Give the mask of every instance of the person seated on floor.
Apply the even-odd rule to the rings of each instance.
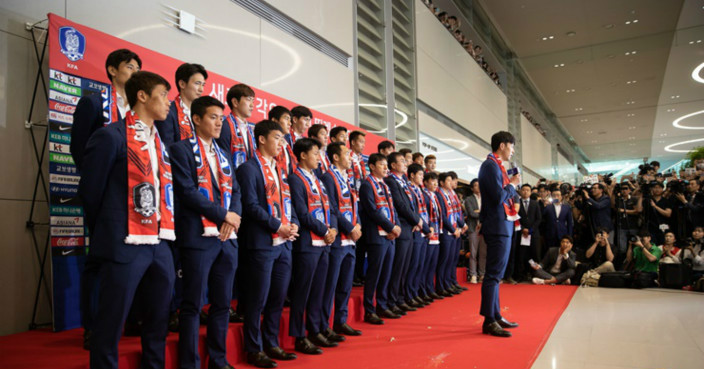
[[[532,264],[535,277],[531,280],[535,284],[570,284],[570,278],[574,277],[576,265],[576,254],[572,251],[573,241],[570,236],[564,235],[560,241],[560,247],[554,247],[549,249],[540,264]]]
[[[677,255],[679,252],[681,250],[677,247],[675,245],[676,238],[674,232],[670,231],[666,231],[664,235],[664,241],[663,245],[658,246],[661,251],[660,263],[669,264],[676,264],[681,262],[679,257]]]
[[[658,276],[658,262],[662,253],[661,249],[654,245],[651,241],[651,236],[647,230],[643,230],[639,232],[635,242],[629,242],[626,258],[627,263],[634,259],[633,280],[632,288],[642,288],[655,287]]]
[[[677,257],[684,262],[690,262],[692,266],[692,280],[693,284],[701,278],[704,277],[704,227],[698,226],[693,229],[691,238],[687,240],[687,245],[677,253]]]
[[[586,251],[585,255],[590,268],[596,270],[599,274],[607,272],[614,272],[615,270],[613,263],[614,258],[614,254],[608,239],[608,231],[602,228],[598,228],[596,233],[594,242]]]

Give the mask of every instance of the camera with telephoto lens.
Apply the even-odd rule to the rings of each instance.
[[[612,183],[613,182],[612,178],[614,174],[615,173],[609,173],[605,175],[604,174],[603,179],[604,183],[610,186]]]
[[[678,179],[674,180],[668,181],[667,186],[671,193],[678,194],[684,194],[687,190],[687,186],[689,182],[686,180],[681,180]]]
[[[631,235],[628,240],[630,243],[634,243],[638,241],[638,236],[634,235]]]
[[[654,169],[651,165],[646,163],[646,164],[639,165],[639,174],[640,176],[648,174],[649,171],[654,170]]]

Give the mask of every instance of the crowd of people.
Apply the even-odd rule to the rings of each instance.
[[[118,343],[123,333],[142,336],[141,368],[163,368],[167,331],[178,332],[179,367],[200,368],[199,324],[207,325],[206,346],[210,368],[231,368],[225,354],[228,323],[242,321],[247,362],[258,367],[275,368],[278,360],[295,360],[297,353],[283,351],[278,338],[284,304],[290,304],[289,335],[295,339],[295,352],[314,356],[363,332],[348,325],[348,300],[354,283],[363,284],[364,323],[379,325],[465,291],[456,277],[463,235],[469,231],[457,192],[458,178],[455,172],[436,173],[436,157],[397,149],[390,140],[379,143],[375,154],[365,155],[365,132],[310,123],[314,114],[305,106],[271,108],[266,119],[255,124],[248,121],[254,110],[255,91],[247,85],[237,84],[228,89],[225,104],[203,93],[209,73],[201,64],[183,63],[175,72],[176,99],[168,101],[171,85],[163,76],[143,70],[140,56],[124,48],[108,54],[106,68],[112,88],[80,99],[73,116],[70,151],[81,177],[78,189],[92,241],[81,281],[81,306],[84,329],[84,347],[90,351],[91,368],[118,368]]]
[[[638,288],[658,286],[664,276],[659,274],[661,264],[681,264],[692,273],[684,273],[692,279],[683,282],[685,288],[700,283],[704,270],[704,197],[701,186],[704,177],[704,159],[692,163],[693,167],[679,172],[659,173],[660,164],[655,161],[641,166],[638,174],[625,176],[618,182],[610,175],[599,175],[597,183],[586,183],[576,187],[568,183],[541,180],[535,185],[523,184],[515,203],[520,217],[521,228],[513,237],[514,242],[504,281],[509,283],[530,282],[537,284],[579,284],[593,275],[617,272],[626,285]],[[486,251],[480,231],[481,225],[478,221],[480,190],[478,180],[473,180],[470,185],[472,194],[464,196],[463,203],[470,229],[463,253],[471,283],[482,281]]]
[[[449,14],[433,4],[432,0],[423,0],[423,2],[467,52],[487,74],[493,80],[496,85],[501,86],[499,75],[493,67],[489,65],[482,54],[483,52],[481,45],[475,45],[473,41],[461,31],[461,21],[454,15]]]

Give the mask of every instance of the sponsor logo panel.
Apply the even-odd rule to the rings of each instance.
[[[73,123],[73,115],[50,110],[49,113],[49,119],[55,121],[71,124]]]
[[[84,227],[51,227],[51,236],[56,237],[70,237],[83,236],[85,233]]]
[[[50,151],[52,152],[68,154],[70,155],[70,145],[61,143],[50,142]]]
[[[50,216],[50,224],[53,226],[64,226],[68,227],[79,226],[83,226],[84,222],[83,217],[57,216]]]
[[[83,216],[83,211],[82,207],[71,206],[53,205],[53,203],[50,207],[50,214],[58,216]],[[71,198],[67,200],[72,200]]]
[[[73,86],[54,80],[50,80],[49,83],[50,89],[56,90],[61,92],[80,97],[82,95],[81,88],[79,87]]]
[[[51,183],[50,186],[50,192],[53,193],[69,197],[74,196],[76,196],[78,191],[78,187],[73,185],[71,185]]]
[[[59,102],[68,104],[73,105],[77,105],[81,97],[65,94],[55,90],[50,90],[49,92],[49,96],[50,100],[54,100]]]
[[[82,256],[87,254],[87,248],[82,246],[70,246],[66,247],[62,246],[56,246],[52,248],[52,257],[65,257]],[[52,245],[53,247],[53,240]]]
[[[56,142],[66,144],[70,144],[71,137],[70,134],[68,134],[60,132],[50,132],[50,136],[49,137],[51,142]]]
[[[49,104],[49,109],[53,111],[56,111],[72,115],[75,111],[76,107],[73,105],[66,104],[56,101],[51,101],[50,99]]]
[[[50,203],[55,204],[66,207],[80,207],[82,204],[79,197],[71,196],[64,196],[60,194],[50,193]]]
[[[81,78],[53,69],[50,69],[50,78],[70,85],[80,87],[81,85]]]
[[[49,157],[51,162],[62,163],[68,164],[75,165],[73,159],[70,155],[55,153],[49,152]]]
[[[78,175],[77,169],[75,166],[71,165],[55,163],[51,162],[53,163],[50,163],[50,173],[55,173],[71,175]]]

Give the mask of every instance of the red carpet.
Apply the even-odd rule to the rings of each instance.
[[[351,324],[365,333],[359,337],[351,337],[339,347],[326,349],[322,356],[309,356],[300,354],[297,360],[290,362],[279,362],[279,368],[355,368],[495,368],[508,369],[529,368],[539,353],[557,321],[574,294],[576,287],[563,286],[501,285],[503,317],[519,322],[521,326],[513,331],[514,336],[508,339],[491,337],[481,334],[482,318],[478,315],[480,296],[480,285],[466,285],[471,289],[460,295],[442,300],[398,320],[387,320],[384,326],[373,326],[362,322],[361,288],[355,288],[350,303]],[[0,369],[23,368],[82,369],[88,367],[88,352],[81,349],[82,329],[58,333],[35,331],[0,337]],[[139,367],[139,338],[123,338],[120,348],[120,369],[130,369]],[[239,368],[255,368],[244,363],[244,356],[241,351],[241,324],[232,324],[228,341],[229,362]],[[168,336],[166,369],[177,368],[177,334]],[[292,350],[293,341],[288,336],[282,343],[287,350]],[[288,318],[284,316],[283,335],[288,335]],[[206,359],[202,365],[206,369]]]

